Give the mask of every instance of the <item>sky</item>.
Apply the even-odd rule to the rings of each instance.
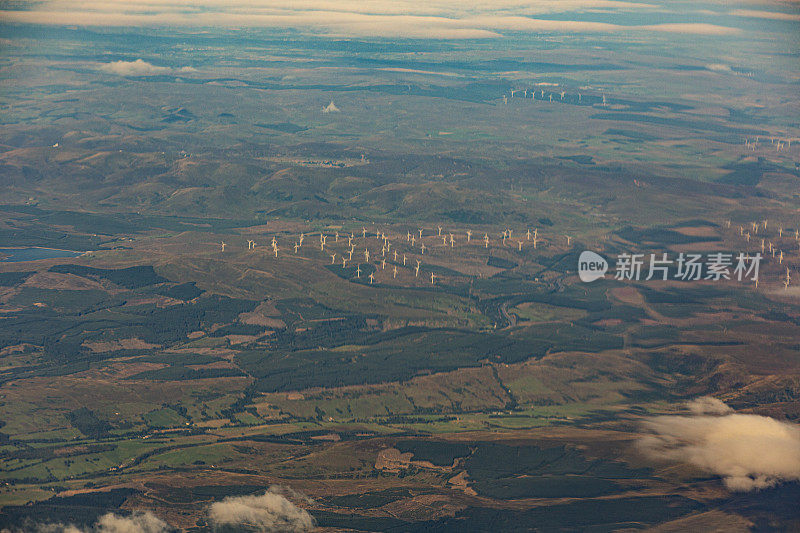
[[[160,26],[190,28],[275,28],[335,36],[453,39],[499,38],[515,32],[604,33],[627,32],[652,32],[694,35],[736,35],[744,31],[789,32],[800,30],[800,1],[708,1],[697,2],[674,0],[638,1],[601,0],[463,0],[259,0],[113,0],[105,1],[46,0],[34,2],[0,3],[0,20],[8,22],[87,26]]]

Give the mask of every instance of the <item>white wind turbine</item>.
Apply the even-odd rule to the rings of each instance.
[[[365,249],[364,255],[365,259],[365,262],[369,262],[370,253],[368,249]]]
[[[360,279],[361,270],[360,267],[360,263],[357,267],[357,271],[356,272],[357,276],[356,277]]]
[[[331,264],[335,264],[335,262],[336,254],[334,253],[335,254],[331,254]]]
[[[393,268],[393,278],[396,278],[397,276],[397,268],[396,264]]]
[[[469,243],[471,239],[472,232],[471,230],[467,230],[466,234],[467,236],[467,242]]]
[[[344,269],[346,267],[347,259],[343,257],[342,258],[342,268]]]
[[[454,236],[451,232],[449,235],[449,239],[451,248],[454,247]]]
[[[421,228],[419,229],[418,230],[419,234],[419,238],[422,239],[423,231],[423,229]]]
[[[294,245],[294,251],[296,255],[300,246],[297,242]]]
[[[421,245],[421,255],[424,255],[426,247],[424,243],[424,241]]]
[[[406,266],[406,256],[407,255],[403,254],[403,266]]]
[[[368,277],[369,279],[370,284],[373,284],[374,280],[374,273],[370,273]]]
[[[431,283],[432,285],[435,284],[435,277],[436,277],[434,273],[431,273]]]
[[[395,249],[393,253],[394,262],[395,261],[397,261],[398,253],[396,249]]]
[[[223,240],[221,243],[221,252],[224,252],[225,250],[226,243]]]
[[[437,226],[438,230],[438,236],[441,236],[442,228],[442,226]]]

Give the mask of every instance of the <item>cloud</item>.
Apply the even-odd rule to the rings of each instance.
[[[23,529],[2,530],[0,533],[52,533],[166,533],[172,529],[163,521],[150,512],[136,512],[125,517],[110,513],[101,516],[93,526],[86,529],[83,529],[71,524],[62,524],[46,523],[27,526]]]
[[[713,398],[700,398],[686,404],[692,414],[688,416],[660,416],[644,421],[644,428],[650,433],[639,440],[639,447],[649,458],[687,463],[722,477],[727,489],[734,491],[747,491],[770,487],[784,481],[800,481],[800,426],[764,416],[736,413],[722,402]]]
[[[157,66],[140,59],[133,61],[116,61],[101,65],[99,69],[107,72],[124,76],[145,76],[170,73],[182,73],[193,72],[196,70],[191,67],[183,67],[176,69],[165,67]]]
[[[553,20],[535,17],[562,13],[652,13],[655,19],[661,7],[653,4],[612,0],[541,0],[534,2],[519,0],[432,0],[425,2],[414,0],[299,0],[289,3],[284,0],[200,0],[192,3],[187,0],[120,0],[79,2],[75,0],[47,0],[30,5],[31,9],[0,11],[0,20],[41,24],[108,26],[138,26],[290,29],[334,36],[427,38],[444,39],[476,39],[501,37],[504,32],[665,32],[695,34],[720,35],[739,32],[733,28],[692,22],[648,25],[631,25],[573,20]]]
[[[720,415],[732,413],[733,409],[717,398],[708,396],[697,398],[686,403],[686,406],[691,413],[695,415],[711,414]]]
[[[169,528],[167,524],[156,516],[149,512],[137,512],[127,517],[121,517],[112,513],[107,514],[102,516],[95,525],[94,530],[97,533],[163,533],[167,532]]]
[[[728,14],[735,16],[754,18],[761,18],[775,20],[800,21],[800,14],[794,14],[781,12],[744,9],[737,9],[732,11]]]
[[[333,101],[331,101],[327,106],[323,107],[322,111],[326,114],[331,113],[339,113],[340,109],[335,105]]]
[[[209,510],[209,519],[212,525],[218,528],[231,527],[248,528],[255,531],[266,532],[298,533],[308,531],[315,527],[315,520],[308,512],[292,503],[285,495],[295,498],[299,498],[309,502],[307,498],[291,490],[272,485],[262,496],[230,496],[212,504]]]

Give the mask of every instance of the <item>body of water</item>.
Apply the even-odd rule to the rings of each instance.
[[[0,262],[22,262],[39,260],[44,259],[70,257],[77,257],[83,254],[83,252],[45,248],[30,247],[26,248],[8,248],[0,249]]]

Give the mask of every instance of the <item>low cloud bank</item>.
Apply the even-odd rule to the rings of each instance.
[[[178,69],[174,69],[169,67],[163,67],[154,65],[141,59],[137,59],[134,61],[116,61],[101,65],[100,70],[110,73],[125,76],[144,76],[173,73],[183,73],[196,71],[191,67],[183,67]]]
[[[150,512],[137,512],[125,517],[110,513],[101,516],[93,526],[85,529],[71,524],[50,523],[27,526],[22,529],[2,530],[0,533],[126,533],[166,533],[172,530],[166,523]]]
[[[263,495],[241,496],[230,496],[211,505],[209,512],[210,523],[217,528],[245,528],[249,531],[268,532],[299,533],[311,530],[315,525],[315,520],[308,512],[292,503],[286,496],[310,502],[306,497],[295,492],[290,489],[272,485]]]
[[[704,396],[686,404],[690,415],[666,416],[653,417],[643,423],[649,434],[640,438],[639,447],[650,458],[688,463],[720,476],[728,489],[734,491],[747,491],[771,487],[785,481],[800,481],[800,426],[764,416],[748,414],[738,414],[720,400]]]

